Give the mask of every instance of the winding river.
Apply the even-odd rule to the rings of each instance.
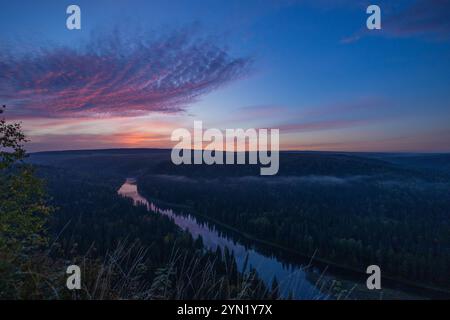
[[[205,223],[200,221],[193,215],[175,211],[169,208],[161,208],[154,203],[148,200],[139,194],[135,179],[128,178],[118,191],[118,194],[132,199],[135,205],[145,205],[149,211],[168,216],[182,229],[190,232],[194,239],[201,236],[205,247],[214,250],[219,246],[222,250],[226,247],[234,253],[238,267],[242,270],[244,266],[246,257],[248,256],[248,265],[256,269],[259,275],[269,287],[275,276],[279,284],[281,296],[286,296],[290,293],[297,299],[327,299],[326,295],[321,293],[311,281],[307,277],[307,272],[319,272],[316,270],[305,271],[304,266],[298,265],[286,264],[280,261],[275,257],[264,253],[241,242],[237,239],[228,237],[221,232],[213,225]]]

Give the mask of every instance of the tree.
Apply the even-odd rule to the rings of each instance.
[[[20,297],[26,284],[24,280],[32,269],[32,255],[46,244],[45,227],[46,219],[52,210],[45,202],[46,197],[42,181],[35,175],[32,167],[23,162],[27,154],[23,144],[27,141],[19,123],[7,123],[3,116],[0,120],[0,297]],[[4,114],[4,105],[1,113]]]

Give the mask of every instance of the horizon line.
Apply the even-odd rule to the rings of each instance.
[[[380,153],[387,154],[430,154],[428,155],[437,154],[450,154],[450,151],[356,151],[334,150],[318,150],[296,149],[280,149],[279,152],[285,153],[292,152],[315,153],[357,153],[361,154],[365,153],[374,154]],[[35,151],[26,153],[29,155],[42,153],[75,152],[80,152],[111,151],[130,150],[142,151],[146,150],[161,151],[171,151],[173,148],[161,148],[143,147],[139,148],[125,147],[120,148],[109,148],[75,149],[49,150]],[[247,153],[252,152],[257,152],[260,150],[252,151],[247,150],[243,151],[226,151],[220,150],[224,152],[229,152],[238,153],[243,152]],[[196,151],[200,149],[188,149]]]

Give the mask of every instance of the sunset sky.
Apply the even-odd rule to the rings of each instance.
[[[279,128],[281,149],[302,150],[450,152],[450,0],[385,1],[259,0],[70,1],[18,1],[0,2],[0,104],[7,104],[7,119],[20,121],[31,140],[27,147],[29,151],[131,147],[171,148],[175,143],[169,140],[171,132],[178,127],[192,128],[194,120],[202,120],[205,127],[224,128]],[[366,30],[366,6],[377,3],[382,9],[382,30]],[[74,3],[81,7],[82,30],[66,29],[66,7]]]

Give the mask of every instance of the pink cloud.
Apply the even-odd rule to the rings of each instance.
[[[16,55],[10,54],[0,56],[0,97],[10,108],[12,115],[19,118],[36,117],[89,117],[93,115],[106,115],[135,116],[153,112],[174,113],[183,111],[187,105],[200,96],[244,75],[248,70],[250,60],[246,58],[235,58],[230,56],[228,52],[209,41],[196,36],[190,31],[177,31],[153,41],[121,39],[116,35],[93,41],[80,50],[66,47],[54,47],[25,54]]]

